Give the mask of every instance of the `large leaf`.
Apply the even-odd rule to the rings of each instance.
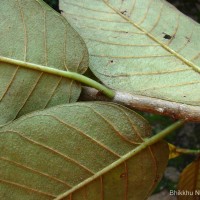
[[[150,126],[143,118],[134,112],[124,107],[115,104],[107,103],[75,103],[71,104],[61,105],[25,116],[2,128],[0,134],[0,199],[4,200],[11,199],[13,200],[24,199],[34,200],[53,199],[65,192],[69,193],[65,199],[110,200],[120,200],[145,199],[152,191],[160,179],[167,163],[168,157],[168,145],[164,142],[160,142],[148,147],[132,157],[129,156],[135,154],[135,148],[140,146],[144,139],[150,135]]]
[[[179,200],[199,200],[200,192],[200,158],[195,161],[191,163],[185,168],[181,174],[180,179],[178,185],[178,191],[185,192],[186,192],[185,194],[177,193],[177,196]]]
[[[86,70],[88,61],[87,51],[83,42],[79,36],[66,21],[66,20],[54,11],[41,0],[19,0],[15,1],[11,0],[2,0],[0,8],[0,56],[30,62],[63,70],[67,70],[82,73]],[[1,62],[0,65],[0,125],[5,123],[23,114],[39,109],[63,103],[72,102],[76,101],[80,93],[80,85],[71,80],[56,76],[51,75],[37,71],[30,70],[22,68],[19,66],[7,64]]]
[[[178,103],[196,106],[200,106],[200,66],[199,68],[200,60],[200,39],[199,41],[200,29],[199,24],[185,16],[172,6],[163,0],[127,0],[123,1],[113,0],[79,0],[75,1],[69,0],[60,0],[60,9],[63,10],[63,14],[81,35],[84,39],[89,50],[90,58],[90,68],[99,79],[108,86],[116,90],[134,94],[156,98]],[[152,103],[155,100],[151,99]]]

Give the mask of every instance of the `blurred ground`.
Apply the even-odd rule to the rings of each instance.
[[[168,190],[164,190],[159,193],[155,194],[148,198],[148,200],[177,200],[177,198],[176,197],[171,195],[170,197]]]

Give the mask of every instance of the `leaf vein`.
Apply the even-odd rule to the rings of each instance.
[[[180,87],[190,85],[199,84],[200,82],[200,81],[195,81],[193,82],[189,82],[173,85],[166,85],[154,87],[142,89],[142,91],[151,90],[158,89],[167,88]]]
[[[125,172],[125,198],[124,196],[125,200],[128,200],[128,170],[127,163],[125,160],[124,164]]]
[[[183,45],[183,46],[178,49],[177,52],[180,53],[187,45],[190,41],[194,32],[194,25],[193,27],[189,37],[187,38],[186,36],[186,41]],[[191,61],[194,59],[190,59]]]
[[[138,59],[153,58],[168,57],[175,56],[171,54],[159,55],[153,55],[139,56],[119,56],[107,55],[99,54],[101,55],[94,54],[90,54],[90,56],[97,57],[106,57],[111,58],[126,59],[133,59],[131,58]]]
[[[45,106],[43,107],[46,108],[47,108],[51,100],[55,93],[61,82],[63,78],[64,77],[60,77],[57,83],[56,85],[55,83],[55,86],[52,90],[51,95],[48,100]]]
[[[179,22],[181,14],[182,13],[178,13],[178,16],[176,21],[177,21],[176,27],[174,33],[172,34],[172,38],[168,41],[167,45],[169,46],[174,39],[179,27]],[[179,52],[178,50],[177,53]]]
[[[69,86],[69,90],[68,95],[69,93],[68,103],[71,103],[71,100],[72,88],[74,81],[72,79],[71,82]]]
[[[20,12],[21,17],[24,30],[24,61],[28,60],[27,59],[27,47],[28,41],[27,38],[28,40],[27,34],[27,30],[24,17],[24,13],[22,8],[21,5],[22,5],[21,0],[17,0],[17,2]]]
[[[142,20],[137,23],[139,25],[140,25],[144,22],[147,17],[151,6],[153,2],[154,1],[150,0],[148,6],[147,5],[147,10]]]
[[[75,164],[91,174],[94,174],[94,172],[93,172],[89,169],[81,164],[75,160],[66,155],[61,152],[59,152],[59,151],[48,146],[44,144],[31,139],[31,138],[24,136],[23,133],[18,132],[13,130],[6,130],[6,132],[10,133],[14,133],[18,135],[25,140],[31,143],[32,144],[39,146],[57,155],[58,155],[68,161],[70,161],[70,162]],[[1,131],[0,133],[2,133]]]
[[[192,61],[199,59],[200,57],[200,53],[198,53],[190,60],[194,60]]]
[[[102,13],[111,14],[115,14],[116,16],[116,13],[112,12],[108,12],[100,10],[89,8],[82,5],[77,4],[70,2],[66,1],[63,3],[67,3],[66,4],[81,8],[82,9],[84,9],[88,11],[92,11]]]
[[[119,138],[121,138],[125,141],[129,143],[131,143],[133,142],[127,139],[127,138],[123,136],[124,135],[120,133],[111,122],[107,119],[101,114],[92,108],[91,108],[87,106],[89,108],[98,116],[102,118],[111,128],[113,131],[114,129],[115,134],[119,136],[121,137]],[[118,157],[122,157],[120,156],[118,155]]]
[[[104,200],[104,189],[103,184],[104,186],[103,181],[103,176],[98,177],[100,178],[100,182],[101,194],[101,200]]]
[[[162,2],[162,5],[160,9],[159,15],[156,21],[152,27],[148,32],[150,33],[155,29],[161,18],[162,13],[164,6],[164,2]]]
[[[83,18],[90,19],[96,21],[102,21],[112,23],[129,23],[126,21],[115,21],[107,19],[103,19],[99,18],[91,17],[83,15],[76,15],[77,18]],[[64,14],[73,16],[74,18],[74,14],[73,13],[69,13],[65,12]]]
[[[157,46],[161,46],[157,44],[129,44],[131,43],[128,44],[118,43],[106,41],[95,39],[89,38],[85,38],[86,40],[95,41],[93,42],[103,43],[107,45],[112,45],[121,46],[125,46],[129,47],[127,46],[140,47],[148,47],[146,46],[150,47]]]
[[[137,35],[142,35],[145,33],[141,32],[134,32],[127,30],[128,31],[124,30],[121,30],[111,29],[99,27],[88,25],[83,25],[85,26],[79,25],[79,27],[85,29],[83,28],[88,29],[88,28],[93,30],[95,30],[93,31],[100,30],[107,32],[121,33],[125,33],[125,34],[129,33]],[[84,39],[87,39],[85,36]]]
[[[0,103],[2,100],[5,96],[12,84],[15,78],[19,68],[19,66],[17,66],[15,71],[14,72],[8,85],[7,86],[5,91],[0,99]]]
[[[102,148],[107,150],[108,152],[113,154],[114,155],[119,158],[121,156],[119,155],[109,148],[100,142],[94,139],[82,131],[80,130],[76,127],[75,128],[73,124],[73,126],[65,122],[59,118],[55,116],[48,114],[42,116],[48,116],[53,118],[63,124],[71,129],[75,130],[76,131],[80,134],[84,136],[88,139]]]
[[[25,166],[24,164],[13,161],[8,159],[4,157],[0,157],[0,159],[11,164],[24,169],[40,175],[43,176],[44,176],[55,181],[63,184],[69,188],[71,188],[73,187],[64,181],[52,176],[48,174],[32,168],[28,166]]]
[[[8,184],[13,186],[23,188],[21,189],[27,190],[31,192],[40,194],[46,196],[53,198],[57,197],[56,196],[52,194],[46,193],[36,189],[23,185],[22,185],[18,183],[13,182],[8,180],[0,179],[0,182]]]
[[[148,152],[149,152],[151,157],[152,157],[153,162],[153,166],[152,169],[153,167],[152,172],[154,168],[154,179],[152,183],[149,188],[149,190],[147,194],[145,199],[148,198],[148,197],[152,191],[152,190],[156,185],[158,181],[159,176],[158,173],[158,165],[155,155],[154,156],[153,151],[151,147],[150,145],[148,148]]]
[[[170,48],[157,39],[152,35],[144,29],[143,28],[139,26],[135,23],[129,18],[127,16],[123,15],[115,8],[111,5],[105,0],[102,0],[105,4],[106,5],[109,7],[124,19],[126,20],[139,30],[143,32],[152,40],[161,45],[164,49],[172,54],[180,60],[184,62],[185,64],[189,66],[195,71],[199,73],[200,73],[200,68],[198,66],[186,59],[175,51]],[[164,6],[164,3],[163,4]]]
[[[107,74],[98,72],[99,74],[109,77],[123,77],[136,76],[140,76],[155,75],[170,74],[183,72],[190,71],[191,71],[190,67],[189,69],[181,69],[164,71],[154,72],[153,71],[149,72],[137,72],[133,73],[121,74],[109,74],[111,75]]]
[[[143,142],[144,141],[140,134],[135,126],[132,122],[130,118],[123,109],[118,106],[117,106],[113,104],[109,105],[114,108],[116,108],[120,110],[127,119],[131,125],[133,131],[138,137],[141,141],[141,142],[140,142],[133,141],[127,140],[133,144],[137,144],[135,145],[141,144],[142,141]]]
[[[130,10],[129,16],[131,17],[134,11],[136,3],[136,0],[134,0],[133,3],[133,4]]]
[[[17,118],[21,110],[23,109],[31,95],[35,89],[41,78],[43,73],[40,73],[40,74],[37,79],[36,82],[31,89],[28,95],[25,99],[21,107],[16,114],[15,118],[13,119]]]

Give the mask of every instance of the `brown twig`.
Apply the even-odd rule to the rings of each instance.
[[[80,100],[87,101],[110,101],[125,105],[126,106],[143,111],[157,114],[164,115],[172,117],[176,119],[183,119],[186,121],[200,122],[200,108],[197,106],[195,106],[184,104],[153,98],[145,96],[136,95],[128,94],[130,93],[116,92],[115,98],[111,99],[107,98],[107,97],[95,89],[87,87],[83,87],[82,93],[80,99]]]

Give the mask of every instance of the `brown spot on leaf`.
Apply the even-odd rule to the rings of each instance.
[[[172,36],[164,32],[161,34],[164,34],[163,38],[169,40],[175,37],[174,35]]]
[[[185,38],[186,38],[188,42],[190,42],[190,38],[186,36]]]
[[[121,178],[123,178],[127,176],[127,173],[125,172],[121,174],[120,177]]]
[[[127,14],[127,10],[123,10],[125,11],[121,11],[121,14],[126,15]]]

